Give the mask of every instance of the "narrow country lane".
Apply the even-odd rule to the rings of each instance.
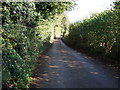
[[[96,63],[90,58],[83,55],[72,49],[71,49],[64,44],[60,39],[56,39],[53,45],[48,51],[38,62],[36,68],[34,72],[34,76],[32,78],[33,80],[31,84],[31,89],[32,87],[37,88],[118,88],[118,79],[115,75],[114,73],[109,70],[104,68],[100,63]],[[40,62],[43,61],[42,63]],[[92,60],[89,60],[90,59]]]

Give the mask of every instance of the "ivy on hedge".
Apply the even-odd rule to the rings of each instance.
[[[8,84],[10,88],[30,88],[28,87],[31,80],[30,77],[32,74],[32,69],[33,71],[35,61],[38,55],[49,45],[50,45],[49,42],[52,35],[51,30],[50,32],[50,27],[51,21],[55,22],[55,16],[64,12],[71,4],[69,3],[63,3],[61,2],[59,6],[59,3],[43,3],[25,2],[2,2],[2,58],[3,60],[2,65],[3,69],[2,67],[3,84],[7,83],[7,86]],[[46,8],[41,10],[40,9],[40,8]],[[50,6],[51,6],[51,8],[47,7]],[[54,28],[54,25],[51,27]],[[47,9],[51,9],[50,11]],[[57,9],[57,12],[53,12],[56,11]],[[52,19],[51,17],[52,14]]]

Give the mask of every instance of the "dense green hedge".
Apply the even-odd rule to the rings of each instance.
[[[7,26],[4,28],[3,37],[3,50],[2,54],[3,62],[3,82],[6,81],[7,81],[11,84],[16,86],[14,87],[21,87],[21,86],[25,88],[25,87],[28,83],[28,80],[25,79],[29,78],[29,74],[30,70],[28,62],[30,62],[31,59],[29,54],[28,53],[28,46],[29,42],[27,38],[24,34],[23,32],[26,30],[25,27],[14,25],[9,25],[11,26]],[[11,81],[10,83],[8,79],[11,79]],[[12,82],[12,81],[16,81],[17,82]],[[19,85],[17,84],[20,83]],[[8,76],[9,74],[9,78]]]
[[[28,34],[27,30],[25,26],[10,24],[12,25],[4,26],[3,39],[3,48],[2,52],[3,64],[3,82],[7,81],[9,84],[14,85],[13,87],[21,88],[26,88],[30,81],[30,75],[32,74],[32,70],[34,66],[34,63],[36,59],[37,55],[39,55],[41,51],[42,53],[43,41],[38,39],[37,38],[37,37],[31,35],[30,37],[26,35],[28,35]]]
[[[57,15],[62,13],[72,4],[68,3],[61,3],[60,6],[58,2],[41,3],[25,2],[3,2],[2,5],[2,50],[2,72],[3,84],[7,84],[9,88],[28,88],[28,86],[31,80],[30,77],[32,75],[32,71],[34,67],[34,64],[38,55],[45,50],[45,48],[52,44],[50,44],[50,41],[51,37],[53,33],[52,34],[52,30],[54,30],[55,23],[57,20],[60,22],[59,20],[55,18]],[[45,10],[39,9],[42,8],[40,7],[45,8]],[[58,8],[62,5],[61,9]],[[52,6],[51,7],[51,8],[48,7]],[[53,17],[50,16],[52,15]]]
[[[114,10],[108,10],[99,14],[95,14],[90,17],[90,19],[86,19],[81,22],[78,22],[70,25],[70,28],[69,33],[64,39],[66,43],[74,48],[79,49],[77,50],[82,50],[90,53],[91,55],[98,56],[103,60],[106,62],[111,63],[117,65],[120,63],[119,59],[120,57],[120,24],[119,20],[120,12],[119,8],[120,2],[117,2]]]

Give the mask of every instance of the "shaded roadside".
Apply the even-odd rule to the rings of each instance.
[[[60,39],[56,39],[53,45],[48,51],[48,52],[43,55],[42,56],[37,62],[32,79],[33,80],[30,85],[30,88],[118,88],[118,78],[115,73],[111,72],[110,71],[110,70],[106,68],[102,65],[91,60],[93,59],[81,54],[66,46]]]

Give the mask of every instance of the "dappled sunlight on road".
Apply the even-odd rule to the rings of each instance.
[[[100,74],[97,72],[89,72],[92,74]]]
[[[113,88],[117,87],[118,80],[114,78],[114,76],[106,70],[100,65],[93,62],[94,61],[89,59],[91,59],[91,57],[85,56],[80,53],[77,52],[69,48],[63,43],[59,40],[61,39],[56,39],[52,47],[46,54],[41,57],[43,58],[37,59],[41,61],[42,59],[42,65],[41,62],[38,62],[36,66],[35,71],[32,78],[31,87],[40,88]]]
[[[51,58],[48,56],[44,56],[45,59]]]
[[[59,68],[59,66],[55,65],[51,65],[47,67],[54,68]]]

